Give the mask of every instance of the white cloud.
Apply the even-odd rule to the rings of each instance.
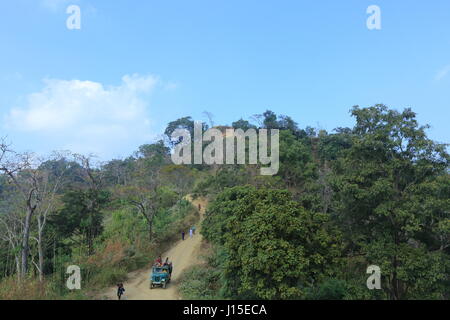
[[[45,86],[41,91],[29,95],[25,106],[13,108],[9,111],[6,117],[6,125],[9,129],[31,134],[50,138],[50,143],[59,144],[56,149],[69,149],[76,152],[88,153],[92,152],[101,155],[109,155],[123,152],[122,146],[137,147],[136,143],[145,141],[152,138],[150,128],[151,120],[146,96],[154,89],[158,82],[158,78],[154,76],[142,76],[135,74],[123,76],[120,86],[105,86],[101,83],[90,81],[49,79],[44,80]]]
[[[438,71],[435,77],[435,80],[438,81],[439,81],[445,78],[450,72],[450,65],[447,65]]]

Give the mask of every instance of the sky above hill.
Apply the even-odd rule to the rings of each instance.
[[[400,110],[409,106],[418,114],[419,122],[431,124],[430,137],[440,142],[449,142],[450,90],[450,0],[423,1],[335,0],[302,1],[246,0],[192,0],[143,1],[107,0],[6,0],[0,2],[0,136],[7,136],[15,148],[22,151],[31,150],[40,153],[66,149],[82,153],[95,153],[103,160],[130,155],[139,145],[156,140],[169,121],[189,115],[195,120],[207,121],[202,111],[213,113],[215,124],[227,124],[269,109],[279,114],[290,115],[302,128],[308,125],[331,131],[334,127],[354,125],[348,110],[354,105],[367,106],[382,103]],[[381,11],[381,30],[368,30],[366,23],[369,5],[377,5]],[[66,23],[71,14],[66,12],[69,5],[78,5],[81,15],[81,28],[69,30]]]

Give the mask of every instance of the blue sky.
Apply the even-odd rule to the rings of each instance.
[[[367,106],[380,103],[399,109],[410,107],[417,112],[420,123],[431,123],[430,137],[441,142],[449,142],[448,121],[450,114],[450,2],[446,0],[423,1],[335,0],[302,1],[246,0],[161,1],[89,0],[17,0],[0,2],[0,136],[7,135],[17,149],[46,153],[52,150],[68,149],[83,153],[95,152],[103,159],[127,156],[141,144],[154,141],[169,121],[188,115],[197,120],[206,120],[202,113],[206,110],[212,113],[216,123],[225,124],[271,109],[278,114],[290,115],[303,127],[308,125],[330,130],[338,126],[352,126],[354,122],[347,111],[354,105]],[[81,8],[81,30],[68,30],[66,8],[73,3]],[[381,10],[382,30],[367,30],[368,5],[378,5]]]

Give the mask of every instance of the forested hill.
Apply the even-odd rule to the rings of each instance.
[[[275,176],[260,175],[260,165],[174,165],[170,155],[177,142],[169,138],[175,129],[182,128],[194,133],[194,120],[188,116],[169,123],[164,133],[167,139],[144,145],[127,158],[98,163],[95,158],[64,152],[43,158],[27,153],[18,153],[11,142],[3,139],[0,145],[0,299],[72,298],[77,299],[89,298],[92,292],[124,280],[128,272],[145,266],[165,250],[198,220],[198,210],[183,198],[188,194],[207,197],[210,202],[202,228],[202,234],[209,243],[204,264],[191,268],[184,277],[181,287],[183,297],[196,299],[219,298],[252,299],[448,299],[450,295],[450,196],[449,156],[444,145],[427,138],[427,126],[419,124],[412,109],[397,111],[382,105],[367,108],[355,107],[350,111],[356,122],[353,128],[337,128],[332,133],[308,127],[302,128],[291,118],[268,111],[254,117],[254,122],[241,119],[215,128],[280,129],[280,168]],[[66,268],[70,265],[81,266],[83,290],[66,289]],[[367,269],[372,264],[381,269],[381,290],[369,290],[366,285]],[[204,123],[201,130],[208,130],[208,124]]]

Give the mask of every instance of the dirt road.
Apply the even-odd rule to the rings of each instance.
[[[191,239],[187,233],[184,241],[180,240],[167,252],[162,255],[163,261],[167,256],[173,262],[173,272],[171,280],[166,289],[159,288],[149,289],[149,278],[151,269],[150,266],[145,269],[132,272],[128,276],[128,281],[124,283],[125,293],[122,299],[127,300],[172,300],[181,299],[178,290],[178,281],[184,270],[193,265],[199,263],[198,256],[200,249],[202,238],[200,234],[200,223],[198,223],[196,233]],[[97,297],[100,299],[117,299],[116,293],[117,287],[112,287]],[[202,221],[205,210],[206,201],[202,199],[192,200],[188,197],[196,208],[201,204],[200,217]]]

